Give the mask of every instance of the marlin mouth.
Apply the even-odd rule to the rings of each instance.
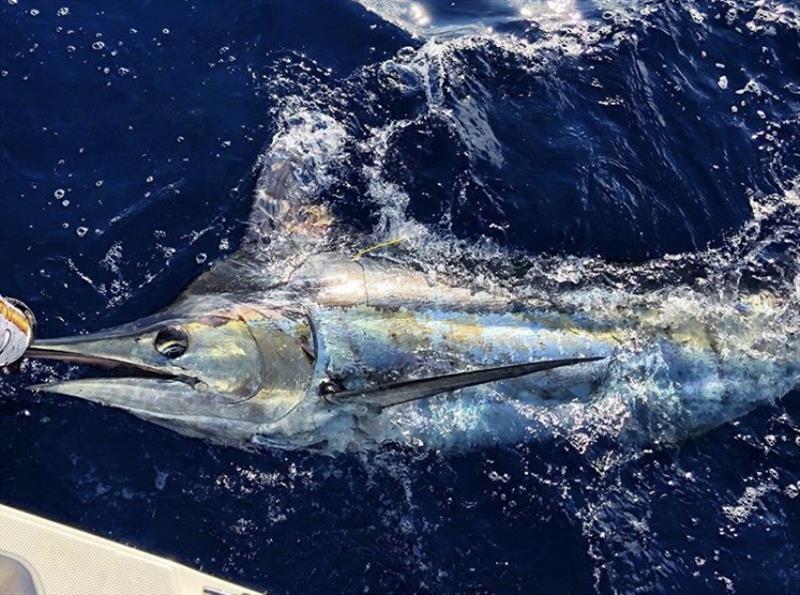
[[[137,342],[137,335],[126,332],[122,333],[85,335],[77,337],[37,341],[26,355],[32,359],[51,360],[86,365],[102,370],[99,375],[93,373],[87,377],[55,381],[29,386],[29,390],[78,398],[100,404],[121,408],[138,415],[154,419],[177,419],[213,400],[207,384],[200,379],[187,375],[180,369],[165,361],[163,367],[156,359],[152,362],[142,361],[130,352]]]
[[[29,359],[51,360],[90,366],[104,370],[114,370],[113,378],[146,379],[177,381],[194,387],[201,381],[197,378],[174,373],[164,369],[137,362],[133,362],[107,355],[96,354],[80,349],[81,345],[85,344],[85,337],[60,340],[45,340],[34,343],[26,352],[25,357]],[[29,386],[28,389],[47,391],[51,388],[62,387],[76,380],[37,384]],[[95,380],[103,380],[101,376]]]

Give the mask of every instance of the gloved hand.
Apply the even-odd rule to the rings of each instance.
[[[23,355],[33,340],[35,332],[35,318],[31,311],[21,302],[12,299],[0,297],[0,367],[8,366],[18,361]]]

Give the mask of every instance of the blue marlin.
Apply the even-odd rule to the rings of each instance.
[[[779,398],[800,385],[800,329],[793,300],[767,292],[716,299],[684,286],[636,295],[604,288],[578,290],[549,301],[522,300],[501,289],[477,289],[442,280],[374,251],[354,258],[352,248],[334,246],[335,220],[323,205],[306,201],[296,184],[296,159],[268,163],[261,175],[252,231],[238,254],[220,262],[192,283],[171,306],[152,316],[99,333],[36,342],[27,356],[119,368],[113,378],[96,377],[48,383],[33,388],[114,406],[185,435],[246,448],[318,449],[337,452],[373,447],[388,441],[444,447],[520,439],[540,431],[566,431],[576,443],[603,432],[656,443],[673,442],[744,414],[763,402]]]

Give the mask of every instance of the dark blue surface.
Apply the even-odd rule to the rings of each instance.
[[[279,126],[278,116],[291,96],[344,124],[346,160],[323,195],[355,228],[370,229],[378,219],[368,167],[376,157],[372,131],[408,119],[387,147],[384,179],[409,196],[407,215],[464,240],[486,235],[529,254],[592,255],[629,262],[717,244],[752,216],[748,193],[782,195],[800,172],[800,33],[789,21],[773,23],[774,35],[749,31],[757,10],[742,0],[731,23],[724,18],[732,3],[666,1],[648,17],[615,24],[579,55],[561,55],[549,48],[531,56],[501,41],[515,35],[535,45],[551,34],[495,2],[430,2],[432,16],[459,25],[486,21],[501,33],[448,49],[448,62],[428,74],[454,78],[422,85],[392,57],[403,47],[422,48],[426,42],[347,0],[232,2],[62,2],[0,4],[0,292],[22,298],[38,313],[42,336],[57,336],[126,322],[167,305],[210,262],[234,251],[241,238],[252,197],[254,166]],[[258,588],[280,593],[405,592],[726,592],[728,580],[737,593],[793,593],[800,582],[800,509],[788,486],[800,481],[800,402],[796,394],[674,448],[647,452],[604,473],[567,442],[527,443],[460,455],[392,449],[368,455],[331,458],[299,453],[247,453],[183,438],[114,410],[50,396],[35,396],[20,387],[46,372],[0,378],[0,501],[144,548]],[[464,110],[468,98],[477,105],[497,141],[487,149],[475,131],[459,135],[441,112]],[[587,19],[602,21],[602,8],[579,2]],[[753,78],[763,92],[736,94]],[[425,89],[442,91],[434,111]],[[694,6],[707,15],[701,25],[691,15]]]

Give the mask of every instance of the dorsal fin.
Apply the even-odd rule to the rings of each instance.
[[[194,280],[184,291],[182,295],[201,295],[221,293],[240,293],[265,289],[276,283],[275,272],[271,271],[265,274],[263,270],[261,256],[255,246],[244,244],[237,253],[227,258],[215,262],[209,269]]]
[[[283,115],[279,128],[257,165],[258,174],[248,236],[248,241],[262,243],[266,240],[273,260],[294,259],[295,255],[320,251],[327,244],[334,221],[329,209],[323,202],[323,196],[334,178],[331,174],[339,165],[344,157],[345,130],[336,119],[312,110],[300,110]]]
[[[246,232],[240,250],[234,255],[215,264],[186,289],[191,294],[237,289],[263,288],[281,284],[311,254],[325,250],[335,220],[320,197],[325,186],[319,180],[328,162],[334,159],[337,147],[328,147],[322,142],[311,143],[311,148],[292,138],[291,128],[277,133],[256,166],[256,178],[253,187],[253,203]],[[324,121],[314,127],[314,134],[325,136]]]
[[[325,242],[334,220],[325,204],[319,202],[304,178],[308,176],[307,170],[310,166],[302,157],[293,153],[277,155],[267,154],[261,161],[261,168],[256,185],[254,205],[248,235],[248,241],[262,241],[267,239],[271,245],[278,241],[289,243],[293,250],[307,245]]]
[[[476,385],[514,378],[557,368],[592,362],[604,359],[600,357],[551,360],[488,368],[472,371],[437,376],[425,379],[407,381],[384,386],[374,389],[340,392],[323,396],[328,402],[336,404],[354,403],[363,404],[380,410],[397,405]]]

